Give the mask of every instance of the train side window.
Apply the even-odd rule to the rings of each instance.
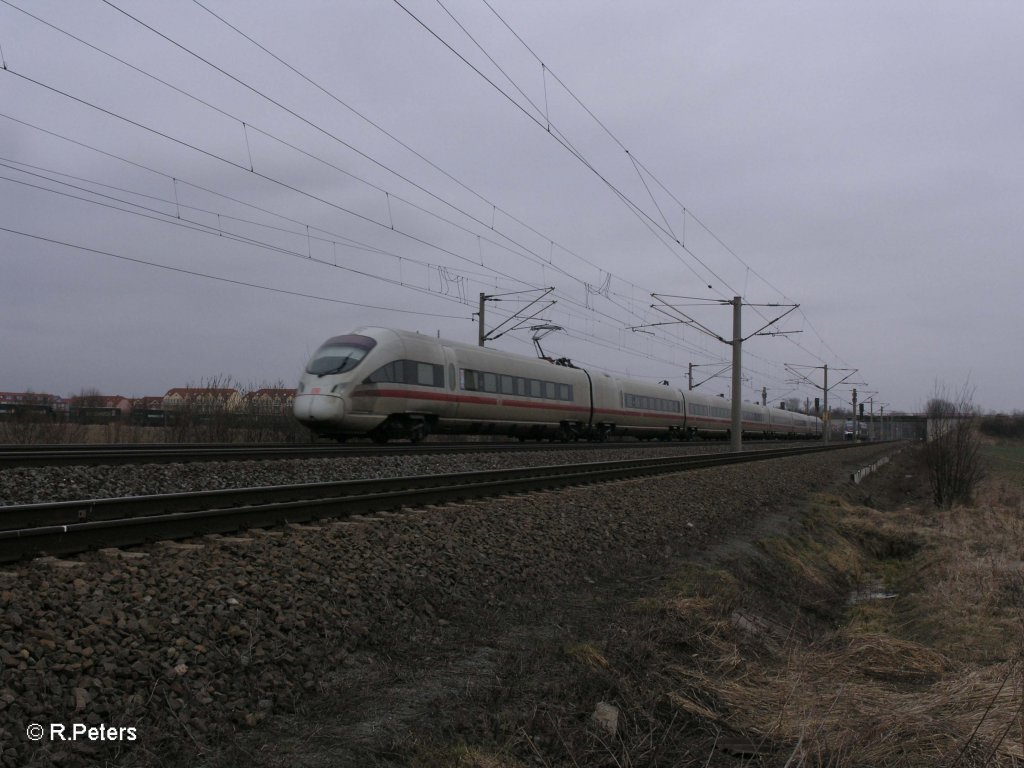
[[[483,385],[482,389],[487,392],[494,393],[498,393],[498,388],[497,375],[493,373],[483,373]]]
[[[454,389],[456,380],[455,372],[455,368],[453,364],[448,364],[449,389]]]
[[[572,401],[572,387],[567,384],[558,384],[558,399],[565,401]]]
[[[420,368],[421,364],[415,360],[402,360],[403,364],[403,368],[402,375],[404,383],[409,384],[422,384],[426,382],[420,381]]]
[[[542,397],[542,382],[535,379],[529,379],[528,382],[529,388],[528,395],[532,397]]]
[[[366,378],[365,383],[389,383],[395,381],[395,374],[396,362],[391,362],[373,372]]]
[[[544,397],[548,399],[556,399],[556,384],[553,382],[544,382]]]
[[[415,379],[406,383],[415,383],[421,386],[444,387],[444,379],[443,366],[435,364],[418,362],[414,362],[415,370]]]
[[[508,375],[500,375],[500,390],[502,394],[515,394],[514,381],[513,377]]]
[[[464,369],[462,372],[463,380],[463,389],[470,391],[477,391],[478,388],[477,383],[477,371],[469,370]]]

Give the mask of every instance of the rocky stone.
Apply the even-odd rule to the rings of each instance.
[[[543,603],[550,590],[573,589],[589,578],[597,587],[639,562],[657,562],[685,546],[698,546],[708,533],[762,511],[764,500],[819,488],[823,475],[841,475],[838,454],[731,468],[436,508],[427,514],[374,516],[300,533],[248,536],[242,546],[225,545],[224,537],[149,547],[141,559],[87,552],[72,561],[53,558],[8,566],[13,584],[0,591],[0,731],[6,765],[46,764],[23,736],[30,706],[54,717],[66,711],[97,718],[111,712],[146,725],[146,744],[173,743],[196,754],[179,762],[199,764],[239,724],[256,728],[271,713],[287,712],[330,687],[336,667],[351,673],[398,638],[432,643],[467,623],[466,617]],[[471,456],[396,457],[208,464],[76,468],[74,486],[54,482],[66,468],[0,469],[0,496],[4,501],[167,492],[237,485],[268,485],[360,477],[451,472],[508,466],[508,455],[482,453]],[[570,451],[515,454],[517,465],[565,463],[580,458]],[[594,710],[596,728],[615,734],[622,714],[612,703],[601,702]],[[680,451],[677,447],[624,449],[616,458]]]
[[[597,703],[591,717],[598,727],[608,735],[613,737],[618,733],[619,709],[613,705],[602,701]]]

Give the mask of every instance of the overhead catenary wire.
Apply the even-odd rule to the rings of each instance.
[[[625,145],[589,107],[545,64],[543,60],[496,10],[487,0],[480,0],[513,36],[530,54],[542,68],[544,73],[551,76],[594,121],[631,160],[651,198],[666,224],[665,230],[685,251],[690,252],[683,241],[676,239],[661,209],[643,178],[641,170],[645,173],[667,194],[673,199],[684,212],[688,210],[668,188],[641,162],[636,157]],[[787,301],[792,301],[789,297],[754,269],[731,248],[711,229],[689,211],[692,218],[731,255],[766,285],[774,290]],[[827,344],[822,336],[815,329],[815,334],[822,343],[834,356],[839,357]],[[787,339],[792,343],[820,360],[818,356],[806,349],[793,339]],[[735,295],[736,291],[726,281],[716,275],[721,283],[727,286]],[[697,259],[712,274],[716,274],[704,262]],[[801,310],[801,314],[810,325],[805,313]],[[584,160],[577,152],[573,151],[582,162]],[[432,34],[440,39],[436,32],[430,30]],[[469,64],[465,57],[458,56]],[[450,46],[446,46],[458,55]],[[587,167],[593,167],[584,161]],[[421,20],[417,19],[422,24],[426,26]],[[647,218],[653,223],[653,219]],[[460,24],[460,28],[465,28]]]
[[[720,283],[735,292],[727,282],[690,250],[668,229],[659,224],[581,153],[559,129],[551,130],[554,125],[546,114],[543,120],[533,116],[515,100],[420,18],[414,14],[398,0],[392,0],[443,45],[532,120],[537,125],[542,128],[592,172],[642,221],[655,227],[676,243]],[[461,24],[455,22],[494,65],[519,93],[525,93],[484,49],[482,45]],[[623,151],[629,154],[625,147],[581,101],[566,88],[577,102],[613,139]],[[523,43],[541,66],[545,66],[539,56]],[[524,94],[527,102],[539,112],[538,107]],[[553,72],[552,77],[564,88],[563,84]],[[522,39],[513,30],[513,35],[522,43]],[[503,24],[512,31],[508,24],[499,16]],[[686,265],[700,277],[690,265]]]
[[[112,208],[125,213],[130,213],[188,229],[209,235],[226,236],[241,243],[269,249],[287,255],[304,259],[309,258],[302,253],[255,240],[255,239],[213,229],[208,226],[181,217],[180,213],[174,217],[152,208],[147,208],[148,213],[128,210],[83,197],[71,195],[65,192],[61,192],[36,185],[31,185],[23,181],[0,177],[12,182],[34,187],[41,190],[62,195],[86,202]],[[290,295],[311,298],[318,300],[328,300],[344,304],[382,309],[391,309],[377,305],[368,305],[362,303],[310,295],[299,292],[283,290],[236,280],[209,275],[192,270],[180,269],[158,264],[152,264],[141,259],[124,257],[111,253],[76,244],[59,241],[53,241],[66,246],[78,248],[85,251],[113,256],[128,261],[133,261],[170,270],[221,281],[269,290]],[[400,282],[349,267],[341,267],[347,271],[398,285]],[[588,341],[602,347],[610,349],[622,349],[600,342],[592,337],[588,339],[578,335],[568,334],[570,338],[575,338]],[[661,359],[649,354],[638,353],[631,349],[631,354],[655,361]],[[420,314],[432,317],[445,317],[454,318],[460,316],[442,315],[431,313],[417,313],[413,312],[409,314]],[[203,210],[207,213],[214,212],[176,203],[174,207],[197,210]],[[109,199],[128,205],[139,207],[138,204],[129,202],[103,195]],[[101,195],[93,190],[75,186],[75,188],[92,195]],[[28,237],[44,238],[19,231],[18,233]],[[147,196],[154,199],[170,204],[169,200]],[[300,234],[293,230],[284,230],[289,234],[295,235]],[[32,174],[41,178],[53,181],[39,174]],[[444,298],[447,296],[429,291],[435,295]],[[0,162],[0,167],[13,167]],[[406,288],[416,288],[407,284],[401,284]],[[464,296],[461,301],[465,303]]]
[[[244,165],[240,163],[237,163],[236,166],[242,169],[247,170],[251,173],[251,148],[247,148],[246,153],[247,156],[250,160],[250,169],[246,169]],[[249,137],[248,130],[249,129],[245,127],[248,125],[245,121],[241,121],[243,128],[243,135],[247,142]],[[547,257],[542,257],[542,261],[550,265],[551,268],[558,269],[557,262],[554,264],[551,263],[551,259]],[[502,279],[507,279],[515,281],[520,280],[518,278],[506,273],[506,274],[502,276]],[[602,294],[606,299],[610,299],[616,295],[614,291],[609,294],[609,293]],[[572,255],[570,251],[560,244],[558,244],[558,248],[563,250]],[[493,231],[495,231],[494,223],[494,219],[491,217],[490,228]],[[499,210],[497,206],[492,207],[492,217],[494,212]],[[303,223],[302,226],[308,227],[311,225],[308,223]],[[437,244],[435,243],[426,243],[427,245],[434,246]],[[552,239],[552,249],[554,249],[555,245],[554,241]],[[175,192],[177,185],[177,181],[174,182]],[[503,210],[500,212],[505,215],[509,215]],[[117,7],[110,3],[106,3],[112,7]],[[378,222],[373,222],[379,226],[382,223]],[[327,201],[320,201],[323,202],[327,202],[328,205],[332,204]],[[220,212],[217,212],[216,215],[221,216]],[[630,309],[631,312],[635,312],[635,309]],[[193,185],[198,188],[203,189],[197,185]],[[626,308],[624,306],[620,306],[620,309]],[[295,190],[301,193],[302,193],[302,190]],[[385,190],[385,194],[391,194]],[[272,214],[276,216],[280,214],[274,213]],[[664,214],[662,214],[662,218],[665,219]],[[571,275],[569,276],[575,278],[575,275]],[[641,177],[643,180],[643,174],[641,173]],[[173,178],[177,179],[177,174]],[[623,279],[616,277],[620,281]],[[202,6],[199,2],[197,5]],[[669,228],[669,232],[671,235],[671,231]],[[640,173],[639,168],[637,173]],[[477,261],[474,258],[473,262]],[[455,178],[450,176],[449,176],[449,178]],[[157,133],[161,133],[158,130]],[[302,151],[300,148],[298,151]],[[9,5],[11,3],[6,3]],[[250,128],[253,126],[248,126]],[[621,322],[621,320],[618,321]]]
[[[372,187],[385,195],[388,206],[388,220],[387,224],[374,221],[376,223],[394,230],[393,215],[390,204],[393,194],[381,187],[346,171],[316,155],[305,151],[291,143],[284,140],[268,132],[262,130],[252,125],[203,99],[196,97],[192,94],[140,68],[133,65],[121,58],[113,55],[102,49],[89,43],[78,36],[71,34],[57,26],[23,10],[14,5],[7,0],[0,0],[7,5],[20,11],[51,28],[102,54],[107,56],[139,73],[152,79],[182,95],[186,96],[230,119],[237,122],[242,126],[246,142],[247,157],[249,158],[249,168],[250,172],[254,172],[251,149],[248,139],[248,130],[251,129],[259,132],[267,137],[280,142],[295,151],[299,152],[340,172],[350,176]],[[277,106],[280,106],[278,102],[266,96],[258,89],[243,83],[239,78],[235,77],[221,68],[217,67],[209,62],[204,58],[199,56],[186,47],[157,31],[150,26],[132,16],[121,9],[117,9],[133,20],[152,31],[189,54],[196,57],[205,64],[213,67],[238,83],[244,85],[252,91],[264,97]],[[304,118],[299,118],[304,120],[307,124],[312,125],[325,134],[330,136],[347,148],[354,151],[392,173],[397,177],[405,181],[410,181],[403,175],[398,173],[384,164],[380,163],[373,158],[355,148],[350,144],[340,139]],[[397,198],[419,210],[436,217],[445,222],[451,225],[468,232],[469,230],[450,220],[413,203],[403,198]],[[510,239],[506,234],[495,231],[503,237],[513,242],[526,252],[517,254],[523,256],[528,255],[538,262],[543,261],[543,257],[522,244]],[[419,185],[414,185],[418,188],[426,192],[442,202],[470,218],[478,223],[482,223],[478,218],[444,200],[429,192]],[[547,261],[549,265],[560,273],[583,284],[583,281],[570,272],[553,264],[550,258]],[[504,248],[504,245],[488,238],[487,242],[500,247]],[[580,258],[582,258],[561,246],[559,247],[567,252]],[[296,115],[293,111],[285,109],[291,114]],[[245,167],[236,163],[232,163],[238,167]],[[111,3],[106,3],[112,7],[118,8]],[[588,261],[587,263],[596,268],[597,267]],[[281,60],[276,55],[275,59]],[[518,222],[514,217],[509,217]],[[259,46],[263,50],[267,50],[261,46]],[[514,250],[510,252],[516,254]],[[351,211],[348,212],[358,215]],[[288,67],[294,71],[294,68]],[[553,246],[555,242],[551,241]],[[620,303],[620,309],[623,308]],[[200,4],[206,11],[205,7]],[[509,215],[504,211],[502,212]]]
[[[429,289],[425,290],[398,280],[349,266],[334,264],[315,257],[308,253],[303,253],[269,243],[250,237],[216,228],[183,217],[179,214],[173,217],[161,211],[73,185],[68,186],[86,193],[106,198],[113,202],[106,202],[49,188],[4,176],[0,176],[2,180],[80,201],[148,219],[206,235],[225,237],[230,240],[281,254],[312,261],[363,277],[374,279],[389,284],[433,294]],[[439,266],[423,262],[415,262],[429,269],[435,269]],[[114,205],[114,201],[140,210],[132,210]],[[400,261],[413,261],[404,257],[394,256]],[[0,161],[0,167],[12,168],[13,167]],[[182,206],[194,210],[204,210],[191,206]],[[346,247],[359,247],[345,243],[341,244]],[[290,234],[297,235],[295,231],[285,230]],[[336,245],[338,241],[327,241]],[[48,180],[46,176],[38,176]],[[203,211],[212,214],[216,212]]]
[[[526,221],[510,212],[464,182],[366,115],[277,54],[198,0],[191,0],[195,4],[296,75],[357,117],[394,142],[452,182],[491,208],[492,214],[490,229],[496,231],[496,215],[499,211],[503,216],[537,236],[551,243],[552,250],[556,244],[554,240],[533,227]],[[559,249],[595,269],[602,269],[584,256],[558,242]],[[627,279],[617,276],[619,280],[631,285]],[[549,257],[546,262],[553,267],[553,261]]]
[[[631,353],[633,352],[627,348],[623,349],[624,348],[620,348],[620,351],[625,351]],[[294,252],[286,252],[290,255],[301,255]],[[576,303],[578,307],[579,306],[583,306],[575,302],[574,302],[570,299],[570,303]],[[176,179],[176,177],[175,177],[174,181],[180,181],[180,179]],[[172,178],[169,175],[168,178]]]
[[[172,177],[169,175],[151,168],[139,164],[117,155],[97,149],[92,146],[76,140],[70,139],[54,132],[46,130],[25,122],[0,113],[0,115],[13,120],[28,127],[38,128],[48,134],[61,139],[71,141],[75,144],[84,148],[92,149],[112,158],[122,160],[136,166],[148,171],[165,177],[170,180],[173,180],[175,184],[179,183],[190,183],[177,177]],[[249,204],[231,197],[223,196],[227,199],[247,205]],[[212,194],[220,194],[203,187],[197,187]],[[628,353],[632,353],[632,349],[620,347],[620,351],[624,351]],[[261,211],[270,213],[273,215],[280,215],[262,208]],[[302,222],[292,219],[288,219],[297,224],[302,225]],[[583,306],[569,299],[568,302],[576,304],[576,306]],[[394,255],[398,258],[407,258],[405,257],[401,257],[394,254],[388,254],[390,255]]]
[[[161,78],[159,78],[127,62],[119,57],[114,56],[100,48],[91,44],[77,36],[67,32],[59,27],[21,9],[9,2],[9,0],[0,0],[11,7],[24,13],[34,19],[42,23],[55,30],[67,35],[73,39],[103,54],[108,56],[139,73],[150,77],[164,85],[182,94],[194,99],[205,106],[214,110],[227,117],[240,123],[243,128],[246,141],[247,154],[250,160],[250,171],[254,170],[251,160],[251,148],[248,141],[248,128],[252,128],[255,130],[261,130],[248,124],[239,118],[211,104],[207,100],[200,99],[189,93],[169,83]],[[268,97],[257,89],[253,88],[224,70],[209,62],[209,61],[188,49],[167,36],[161,33],[130,14],[122,10],[112,3],[102,0],[113,8],[119,11],[164,39],[190,54],[197,57],[206,64],[213,67],[233,80],[266,98],[276,105],[281,106],[278,102]],[[347,172],[310,153],[305,152],[299,148],[288,142],[285,142],[277,137],[263,131],[259,131],[270,137],[280,141],[294,150],[301,152],[321,162],[324,162],[342,173],[347,173]],[[292,111],[284,108],[288,112],[304,120],[307,124],[312,125],[354,151],[359,152],[349,144],[339,139],[318,126],[315,126],[311,121],[305,120]],[[389,224],[393,230],[393,220],[390,209],[390,193],[372,184],[370,185],[382,192],[387,196],[389,211]],[[409,181],[405,177],[382,165],[382,166],[404,180]],[[377,162],[377,161],[365,154],[360,152],[362,156]],[[449,220],[445,220],[454,226],[460,226]],[[569,272],[561,271],[568,276],[573,277]],[[362,179],[359,180],[365,183],[370,184],[370,183]],[[209,12],[205,7],[198,3],[196,4],[199,5]],[[415,206],[418,208],[425,211],[421,206]],[[465,211],[459,211],[468,216]],[[219,19],[222,17],[214,15]],[[260,46],[262,50],[267,50]],[[405,201],[412,205],[410,201]],[[421,186],[417,188],[423,189]],[[535,253],[531,255],[537,256]],[[281,60],[275,56],[279,61]],[[288,67],[294,70],[294,68]]]
[[[149,267],[240,286],[309,299],[347,305],[430,317],[452,319],[462,319],[462,316],[446,315],[392,307],[374,305],[335,298],[326,297],[262,285],[153,262],[138,258],[68,242],[36,234],[0,226],[0,231],[72,249],[113,258]]]
[[[289,70],[345,108],[459,186],[490,206],[492,210],[491,230],[496,231],[493,214],[500,210],[504,216],[550,242],[554,248],[554,240],[547,237],[518,217],[514,216],[448,172],[371,119],[341,99],[334,93],[317,82],[220,15],[214,12],[198,0],[192,0],[195,4]],[[560,249],[596,269],[602,269],[589,260],[560,244]],[[562,274],[573,279],[577,279],[575,275],[554,265],[550,257],[546,262]],[[460,26],[472,40],[473,38],[443,4],[439,4],[454,22]],[[528,96],[506,75],[509,81],[525,99],[529,100]],[[540,255],[519,243],[531,256],[543,259]],[[497,64],[482,47],[477,44],[481,51],[501,70]],[[631,284],[628,280],[616,276],[618,280]],[[540,112],[539,107],[530,101],[531,105]],[[479,223],[486,223],[477,218],[470,216]]]

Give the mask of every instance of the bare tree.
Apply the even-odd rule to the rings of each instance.
[[[927,404],[928,432],[924,453],[935,505],[947,509],[958,503],[969,503],[985,474],[977,425],[979,413],[973,402],[973,391],[965,385],[958,393],[950,394],[945,387],[936,384],[935,392]]]

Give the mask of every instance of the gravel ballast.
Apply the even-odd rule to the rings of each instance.
[[[291,712],[328,690],[332,671],[362,664],[369,655],[409,643],[430,644],[486,617],[541,603],[583,581],[599,583],[658,566],[683,549],[701,547],[846,476],[851,467],[867,464],[887,448],[871,446],[838,452],[399,513],[379,517],[155,546],[136,552],[92,552],[68,561],[39,560],[8,567],[0,576],[0,763],[4,765],[191,765],[229,739],[234,731],[255,728],[277,714]],[[2,495],[8,502],[62,498],[31,482],[51,482],[61,472],[76,494],[119,495],[189,489],[202,476],[207,488],[326,480],[323,460],[292,462],[255,482],[251,472],[271,473],[265,463],[117,468],[98,480],[102,469],[8,470],[2,479]],[[52,736],[51,724],[112,728],[121,739],[63,741]],[[404,459],[371,461],[374,473],[414,474],[429,471]],[[451,471],[463,471],[462,457],[423,457]],[[85,491],[93,483],[113,483],[112,474],[119,474],[117,490]],[[31,723],[46,729],[42,740],[30,740]],[[128,477],[145,474],[144,491]],[[547,452],[536,463],[559,463]]]
[[[624,460],[699,452],[721,452],[729,448],[721,443],[692,446],[668,445],[646,445],[598,453],[585,451],[526,451],[510,453],[486,452],[416,455],[385,455],[366,457],[122,465],[0,468],[0,505],[20,504],[236,488],[463,472],[573,463]]]

